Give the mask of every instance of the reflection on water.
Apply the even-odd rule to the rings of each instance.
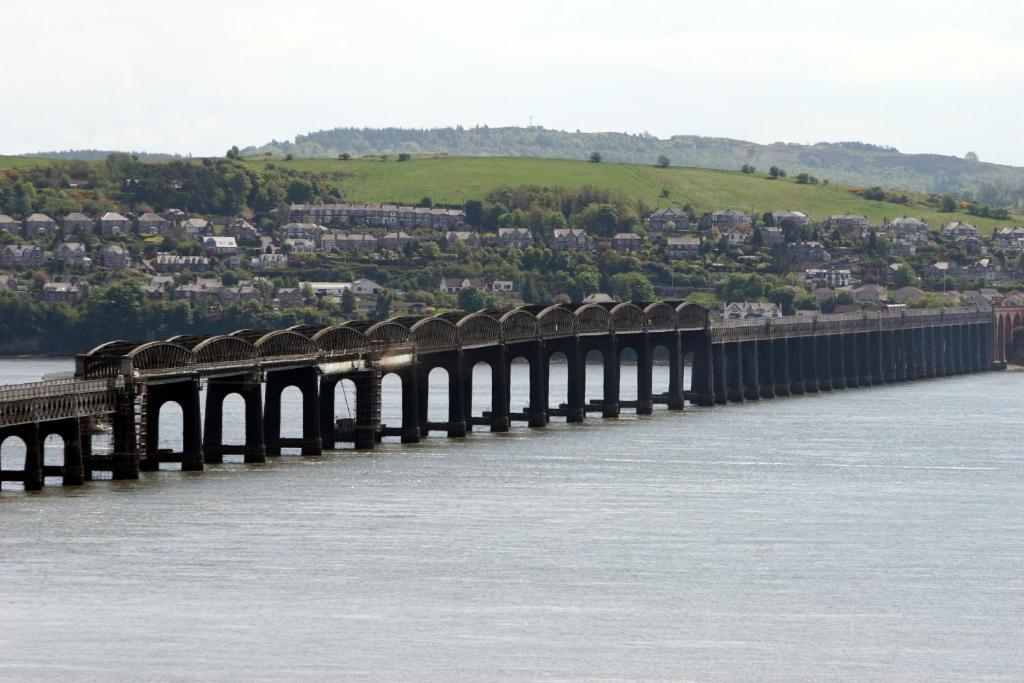
[[[224,464],[199,473],[144,473],[138,482],[101,482],[29,495],[5,486],[0,502],[0,680],[476,680],[597,679],[784,680],[1024,680],[1024,477],[1021,454],[1024,374],[995,373],[653,416],[606,420],[450,440],[438,436],[410,446],[388,443],[369,453],[337,453],[319,458],[281,457],[263,465]],[[29,381],[68,362],[1,361],[0,382]],[[386,379],[384,420],[398,422],[398,384]],[[526,404],[525,372],[515,369],[513,408]],[[488,384],[475,376],[474,411],[487,410]],[[241,418],[225,422],[234,439],[242,437]],[[553,369],[553,404],[565,378]],[[431,390],[443,398],[443,378]],[[636,378],[623,369],[624,387]]]

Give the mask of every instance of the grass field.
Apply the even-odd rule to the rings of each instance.
[[[38,157],[0,156],[0,170],[12,169],[50,165],[57,162],[53,160]]]
[[[880,224],[886,219],[909,215],[925,219],[934,229],[958,217],[988,233],[995,227],[1022,222],[1019,215],[1000,221],[959,214],[942,213],[920,204],[906,206],[862,199],[844,185],[797,185],[793,179],[768,180],[764,175],[690,168],[658,168],[645,165],[528,158],[436,157],[399,161],[314,159],[302,158],[292,160],[249,158],[244,162],[258,168],[268,163],[334,176],[347,201],[416,203],[425,195],[440,203],[460,204],[468,199],[481,198],[492,188],[525,184],[572,187],[587,185],[620,190],[654,207],[692,203],[697,213],[730,207],[760,216],[766,211],[800,210],[819,222],[832,215],[849,213],[867,216],[873,224]],[[922,201],[924,196],[907,193],[913,200]],[[664,188],[670,192],[667,198],[660,196]]]

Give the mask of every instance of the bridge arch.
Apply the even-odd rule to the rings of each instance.
[[[504,313],[499,319],[503,340],[507,343],[536,340],[540,335],[540,329],[539,322],[536,316],[526,310],[517,309]]]
[[[480,311],[462,317],[456,324],[459,340],[463,348],[481,345],[500,344],[503,336],[502,323],[488,311]]]
[[[638,306],[630,302],[624,302],[614,306],[609,313],[611,321],[611,327],[616,333],[629,332],[640,332],[644,331],[646,323],[646,317],[644,311]]]
[[[678,329],[683,330],[697,330],[707,328],[708,318],[708,309],[701,305],[693,302],[683,302],[676,307],[677,321]]]
[[[574,313],[576,321],[576,331],[580,334],[607,333],[611,328],[610,322],[611,317],[607,309],[597,304],[586,304],[577,308]]]
[[[370,350],[370,339],[361,331],[347,324],[341,324],[323,328],[313,334],[311,340],[316,347],[322,351],[335,355],[356,354]]]
[[[554,338],[576,335],[576,318],[571,309],[560,304],[556,304],[543,309],[537,315],[541,334],[543,338]]]

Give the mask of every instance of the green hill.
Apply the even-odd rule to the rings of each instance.
[[[652,207],[691,204],[697,213],[730,207],[760,216],[765,211],[800,210],[819,222],[832,215],[849,213],[867,216],[874,224],[906,215],[924,218],[933,228],[959,218],[989,232],[995,227],[1022,222],[1016,213],[1007,220],[995,220],[958,213],[942,213],[925,204],[929,196],[909,193],[910,206],[863,199],[851,187],[836,184],[800,185],[791,178],[771,180],[764,175],[690,168],[659,168],[647,165],[518,158],[464,158],[442,157],[413,158],[408,161],[350,160],[299,158],[288,160],[248,157],[243,163],[257,170],[270,164],[296,171],[314,172],[339,190],[345,201],[415,203],[428,196],[438,204],[460,204],[469,199],[479,199],[497,187],[525,185],[576,187],[586,185],[622,191]]]
[[[662,139],[646,134],[568,132],[534,127],[474,127],[433,129],[367,128],[338,128],[296,136],[295,142],[274,142],[242,150],[245,155],[269,152],[304,157],[334,157],[343,152],[355,156],[405,153],[414,154],[447,154],[453,156],[482,156],[583,159],[596,150],[608,161],[653,164],[659,155],[666,155],[675,166],[735,170],[748,163],[763,171],[774,165],[786,169],[791,176],[803,171],[834,182],[926,192],[958,194],[993,206],[1024,206],[1024,168],[982,162],[978,160],[931,154],[904,154],[893,148],[854,142],[821,143],[810,145],[783,143],[763,145],[741,140],[685,135]]]

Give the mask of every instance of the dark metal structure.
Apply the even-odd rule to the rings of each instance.
[[[996,316],[991,308],[928,309],[712,322],[705,308],[687,301],[546,306],[395,318],[381,322],[349,322],[328,326],[298,326],[285,330],[240,330],[231,334],[203,337],[179,336],[163,341],[105,343],[77,357],[74,378],[0,388],[0,446],[7,437],[20,437],[28,452],[22,471],[0,471],[0,480],[22,481],[26,489],[40,489],[46,476],[62,476],[64,484],[80,484],[96,470],[109,470],[114,478],[133,478],[166,462],[179,462],[184,470],[200,470],[230,454],[242,454],[246,463],[259,463],[291,446],[312,457],[344,440],[367,450],[383,437],[397,436],[407,444],[435,430],[460,438],[476,427],[502,433],[518,421],[540,429],[554,416],[581,423],[590,412],[614,419],[624,407],[649,415],[656,403],[681,411],[687,402],[702,406],[895,382],[991,369],[1008,335],[994,332]],[[159,417],[161,407],[172,402],[182,407],[182,452],[160,450]],[[223,401],[234,393],[245,405],[245,441],[240,445],[223,443]],[[401,425],[381,424],[381,379],[394,373],[402,383]],[[301,438],[281,437],[281,394],[290,386],[302,393]],[[448,374],[448,410],[444,421],[428,420],[429,373],[442,367]],[[510,405],[510,364],[521,357],[529,364],[529,404],[516,412]],[[490,410],[479,416],[472,415],[472,369],[481,362],[489,367],[491,380]],[[567,365],[567,402],[549,406],[550,367],[555,357]],[[355,413],[351,420],[336,421],[335,388],[344,379],[355,383]],[[638,365],[636,400],[620,401],[620,365],[628,352]],[[596,352],[603,358],[601,398],[586,402],[587,354]],[[113,453],[102,458],[91,452],[91,433],[97,421],[111,424]],[[667,355],[670,371],[668,391],[652,393],[652,361],[659,347]],[[42,442],[51,433],[64,437],[64,464],[44,467]],[[205,384],[205,420],[201,418],[201,387]],[[685,386],[685,365],[691,365],[691,387]]]

